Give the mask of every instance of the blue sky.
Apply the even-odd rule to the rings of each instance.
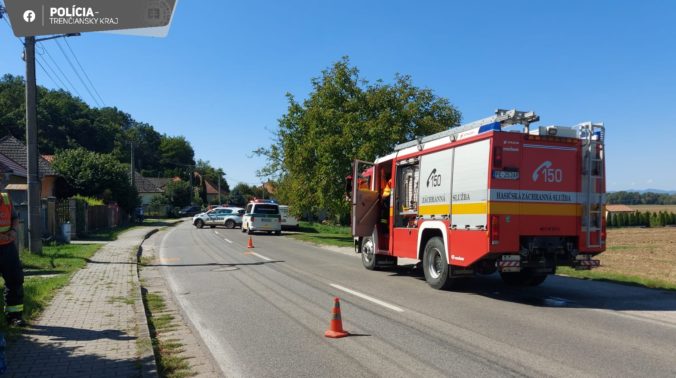
[[[107,105],[113,105],[171,135],[186,135],[198,157],[226,170],[228,182],[261,183],[254,173],[264,162],[250,155],[255,148],[270,144],[271,132],[286,109],[286,91],[304,99],[311,88],[309,80],[346,54],[366,79],[391,81],[397,72],[411,75],[416,85],[433,89],[437,95],[446,97],[462,111],[464,122],[488,116],[498,107],[537,111],[544,124],[572,125],[585,121],[605,121],[606,129],[608,190],[655,188],[676,190],[675,148],[676,98],[676,1],[429,1],[249,1],[245,2],[184,0],[179,3],[171,30],[165,39],[92,33],[68,40]],[[0,73],[23,74],[22,50],[6,25],[0,25]],[[89,104],[94,104],[52,41],[43,43]],[[38,69],[38,83],[52,88],[59,87]]]

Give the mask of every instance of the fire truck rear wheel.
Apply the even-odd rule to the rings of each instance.
[[[450,287],[453,281],[449,276],[449,268],[447,260],[443,241],[441,237],[436,236],[428,240],[425,247],[423,258],[423,269],[426,280],[431,287],[435,289],[446,289]]]
[[[500,273],[502,279],[507,285],[514,286],[537,286],[543,283],[547,279],[547,274],[537,273],[527,270],[519,272],[510,272]]]
[[[375,253],[375,246],[372,237],[363,237],[360,249],[361,252],[362,262],[365,268],[369,270],[376,270],[376,264],[377,256]]]

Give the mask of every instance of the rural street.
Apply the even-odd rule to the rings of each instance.
[[[237,229],[198,229],[185,222],[147,241],[159,248],[165,277],[179,302],[225,375],[254,377],[283,376],[536,376],[676,377],[676,293],[672,292],[550,276],[541,287],[521,289],[505,287],[497,275],[472,279],[458,291],[437,291],[429,288],[419,271],[403,266],[393,271],[367,271],[362,267],[359,255],[325,250],[279,236],[254,235],[255,249],[246,249],[248,236]],[[328,339],[323,335],[328,326],[334,296],[340,297],[343,325],[353,336],[341,339]]]

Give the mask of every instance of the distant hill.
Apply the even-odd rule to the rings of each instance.
[[[637,190],[637,192],[642,193],[652,193],[663,194],[667,194],[671,195],[676,194],[676,190],[670,190],[652,189],[645,189],[641,190]]]

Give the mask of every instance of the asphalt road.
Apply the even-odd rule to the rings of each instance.
[[[676,293],[561,277],[550,277],[541,287],[522,289],[507,288],[496,275],[469,280],[459,291],[437,291],[428,287],[420,272],[405,266],[389,271],[368,271],[363,268],[358,255],[325,250],[278,236],[254,235],[255,249],[246,249],[248,236],[235,229],[196,229],[187,222],[157,236],[164,273],[177,298],[225,375],[253,377],[380,376],[396,377],[425,376],[537,376],[676,377]],[[334,296],[340,297],[344,328],[354,335],[343,339],[327,339],[323,335],[328,326]]]

